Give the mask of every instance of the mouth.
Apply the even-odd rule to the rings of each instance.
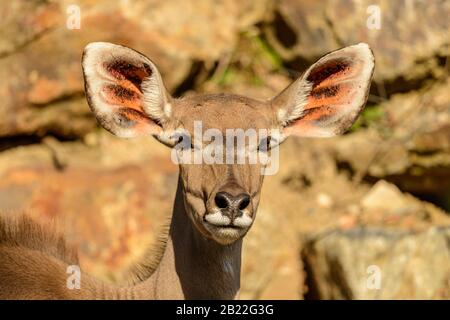
[[[203,223],[206,229],[213,233],[225,233],[232,234],[234,230],[234,232],[240,232],[244,231],[248,229],[248,227],[244,227],[236,225],[233,223],[223,224],[219,224],[208,222],[206,219]]]
[[[248,228],[243,228],[239,226],[232,224],[223,225],[219,225],[207,222],[208,221],[204,221],[204,225],[205,225],[207,229],[212,229],[216,230],[219,229],[228,230],[226,229],[235,230],[243,230]]]
[[[244,229],[233,225],[222,226],[218,226],[205,222],[204,225],[209,232],[212,238],[217,242],[223,245],[227,245],[232,243],[241,238],[245,235],[248,229]]]
[[[220,211],[205,215],[203,222],[203,224],[208,231],[211,235],[213,239],[222,244],[229,244],[235,241],[244,236],[251,226],[252,220],[248,215],[244,213],[241,217],[236,218],[232,221],[229,217],[224,215]]]

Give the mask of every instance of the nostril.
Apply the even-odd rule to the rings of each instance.
[[[237,196],[233,196],[226,192],[218,192],[215,196],[214,200],[217,207],[221,209],[240,210],[247,208],[250,203],[251,200],[249,195],[244,193],[240,194]]]
[[[227,193],[222,192],[218,192],[215,197],[215,202],[218,207],[222,209],[228,208],[229,204],[229,200],[226,194]]]
[[[239,209],[242,210],[246,208],[247,208],[250,203],[250,196],[246,194],[244,194],[243,196],[242,194],[239,204]]]

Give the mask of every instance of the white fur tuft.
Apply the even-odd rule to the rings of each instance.
[[[312,84],[306,80],[305,76],[300,79],[298,79],[299,83],[297,84],[294,83],[293,85],[296,86],[296,91],[294,101],[292,101],[290,105],[285,109],[279,109],[277,113],[278,121],[284,126],[293,121],[301,117],[305,109],[306,103],[307,105],[308,96],[312,88]]]
[[[142,83],[142,87],[144,104],[144,109],[149,116],[154,119],[160,122],[166,122],[168,118],[170,118],[172,109],[171,104],[167,100],[165,94],[165,90],[162,83],[161,77],[154,67],[152,65],[153,73],[151,76],[146,78]]]

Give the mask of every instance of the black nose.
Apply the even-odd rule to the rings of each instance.
[[[215,202],[218,207],[222,209],[237,210],[242,210],[246,208],[250,203],[250,197],[247,193],[242,193],[236,196],[231,195],[227,192],[218,192],[215,197]]]

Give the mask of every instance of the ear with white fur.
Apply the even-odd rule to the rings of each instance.
[[[88,103],[100,124],[110,132],[120,137],[132,137],[144,135],[156,135],[162,132],[163,125],[169,120],[171,111],[171,98],[164,86],[159,71],[151,60],[136,51],[123,46],[102,42],[95,42],[87,45],[83,53],[82,64],[85,83],[85,90]]]
[[[347,47],[330,53],[321,58],[314,64],[298,79],[271,101],[272,107],[277,115],[279,123],[285,135],[291,135],[314,137],[328,137],[338,135],[349,129],[362,110],[367,100],[374,67],[374,58],[372,52],[367,44],[362,43]]]

